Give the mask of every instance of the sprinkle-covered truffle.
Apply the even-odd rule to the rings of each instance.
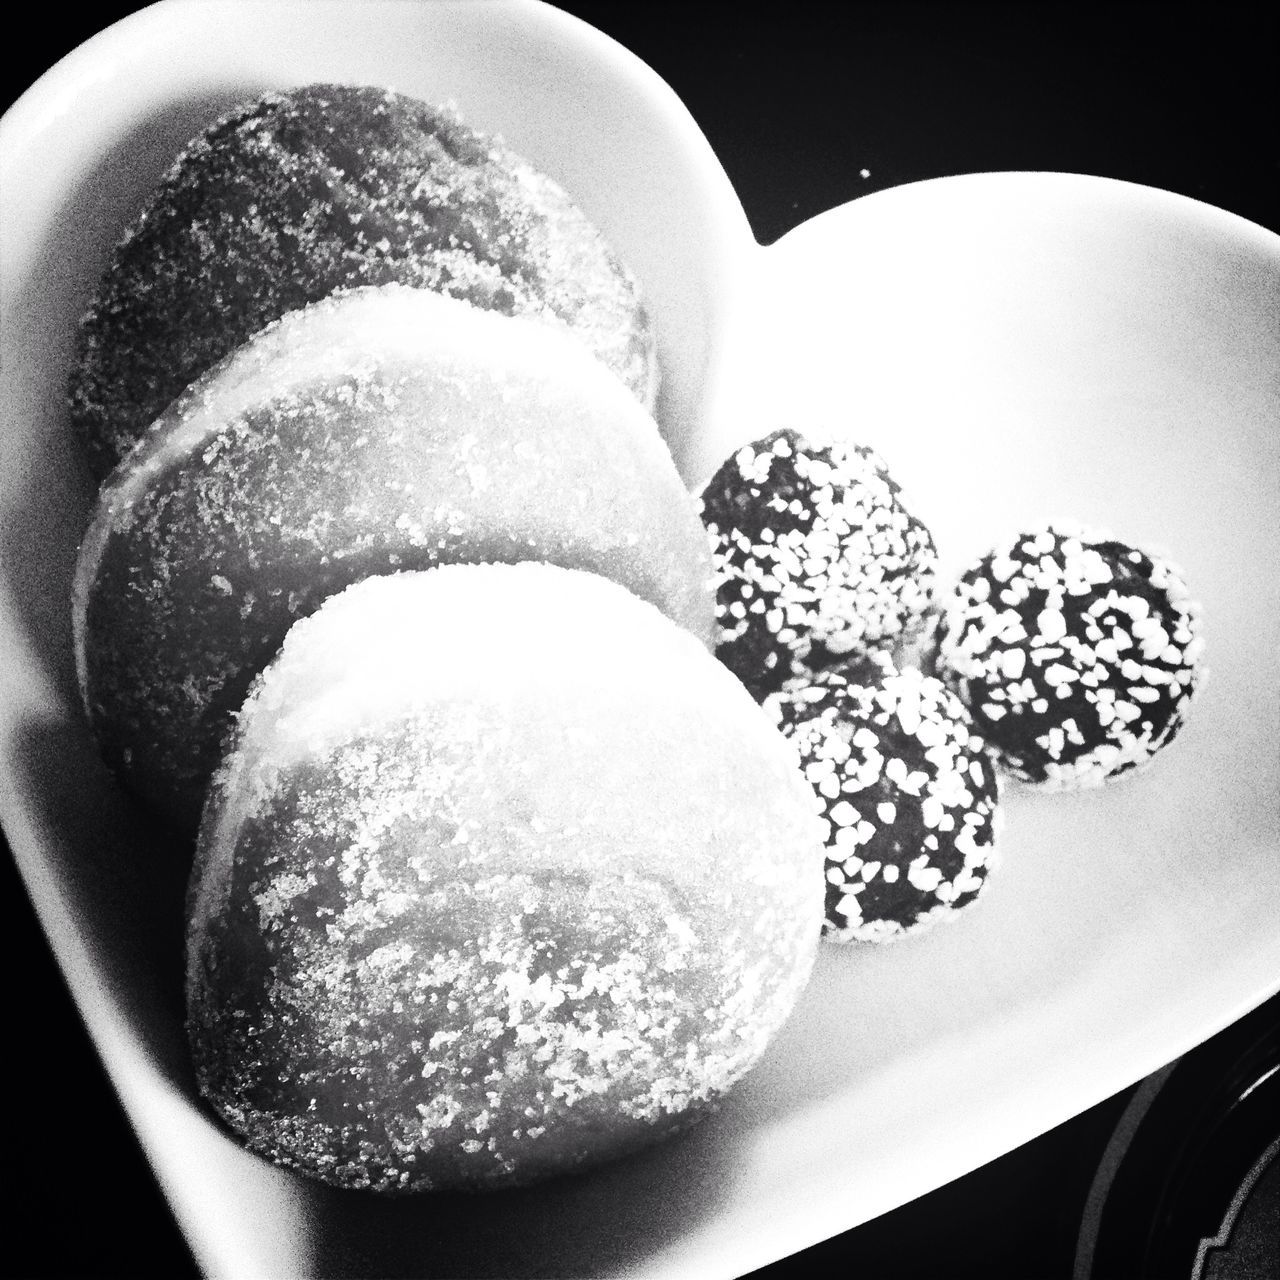
[[[936,631],[936,669],[963,697],[981,730],[1015,776],[1048,789],[1093,786],[1145,763],[1177,733],[1202,677],[1199,611],[1179,570],[1167,562],[1105,534],[1060,524],[1021,534],[985,556],[965,572],[941,612]]]
[[[844,442],[818,443],[786,428],[738,449],[716,472],[701,493],[703,519],[711,536],[718,581],[719,657],[759,696],[778,689],[786,679],[813,674],[853,653],[891,646],[920,621],[931,599],[937,557],[929,530],[904,507],[900,489],[877,454],[868,448]]]
[[[765,706],[800,753],[804,775],[814,790],[827,823],[824,935],[838,942],[887,941],[954,915],[978,896],[993,864],[999,815],[999,779],[993,762],[963,705],[940,681],[915,669],[897,670],[886,655],[876,654],[840,672],[829,671],[811,682],[796,681],[766,699]]]

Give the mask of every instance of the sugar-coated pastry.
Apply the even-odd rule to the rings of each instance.
[[[394,285],[347,292],[284,317],[196,383],[139,443],[105,485],[80,554],[74,599],[77,660],[85,702],[108,760],[130,787],[192,831],[224,732],[254,676],[275,653],[290,625],[329,595],[368,575],[455,561],[545,560],[613,577],[712,645],[714,614],[710,554],[696,508],[648,414],[613,375],[563,332],[525,319],[502,316],[432,292]]]
[[[824,935],[836,942],[885,942],[949,918],[978,898],[994,865],[999,821],[999,781],[994,764],[962,703],[937,679],[910,668],[899,671],[885,654],[875,654],[809,681],[796,680],[764,703],[800,754],[804,774],[820,800],[827,825]]]
[[[789,746],[741,686],[693,637],[621,587],[589,573],[530,563],[456,566],[365,580],[295,626],[243,709],[203,817],[188,909],[188,1024],[201,1091],[251,1149],[337,1186],[393,1192],[520,1183],[613,1156],[690,1124],[757,1061],[807,981],[819,937],[822,830]]]
[[[1014,775],[1049,789],[1094,786],[1145,763],[1177,733],[1202,679],[1200,613],[1178,568],[1105,533],[1060,524],[1023,532],[981,558],[964,573],[942,608],[936,631],[936,669],[964,698],[981,730]]]
[[[251,100],[215,123],[183,152],[117,248],[84,320],[71,386],[71,416],[100,479],[188,384],[270,321],[341,289],[394,282],[438,290],[500,312],[538,317],[573,332],[651,408],[658,376],[652,331],[633,278],[560,186],[499,143],[468,128],[450,111],[374,87],[315,84]]]
[[[903,504],[901,492],[880,458],[866,447],[840,441],[818,441],[786,428],[738,449],[716,472],[701,492],[703,519],[711,535],[718,582],[719,657],[754,691],[763,696],[789,679],[808,675],[840,661],[847,655],[893,645],[918,626],[931,599],[937,557],[929,531]]]

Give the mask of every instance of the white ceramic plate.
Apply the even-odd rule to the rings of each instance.
[[[1280,238],[1190,200],[1108,181],[1053,175],[998,175],[915,184],[863,198],[758,249],[724,173],[680,102],[642,63],[576,20],[533,3],[202,2],[162,4],[110,29],[52,69],[0,123],[0,337],[4,356],[0,412],[0,819],[89,1029],[200,1265],[212,1276],[737,1275],[895,1207],[1038,1135],[1209,1037],[1280,987],[1280,419]],[[66,617],[71,566],[91,495],[65,426],[61,396],[75,325],[110,249],[178,148],[224,106],[258,91],[321,79],[375,82],[457,105],[467,122],[503,136],[571,190],[641,277],[654,306],[667,382],[659,417],[687,478],[696,483],[734,443],[780,424],[823,420],[882,450],[953,567],[1021,524],[1066,515],[1169,550],[1205,604],[1212,678],[1188,727],[1151,770],[1098,794],[1008,794],[1003,870],[984,899],[953,926],[879,950],[825,948],[813,984],[777,1044],[716,1117],[685,1138],[611,1167],[518,1193],[385,1202],[307,1184],[240,1151],[194,1102],[180,1021],[181,860],[105,780],[77,713]]]

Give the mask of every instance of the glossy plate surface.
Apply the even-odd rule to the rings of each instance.
[[[1133,1082],[1240,1016],[1280,984],[1280,523],[1280,239],[1242,220],[1179,197],[1093,178],[1022,174],[941,180],[878,193],[819,217],[762,251],[719,165],[682,105],[648,69],[595,31],[538,4],[286,2],[162,4],[105,32],[44,76],[0,124],[3,387],[0,455],[0,819],[89,1028],[201,1266],[211,1275],[736,1275],[885,1211],[970,1170]],[[246,1155],[194,1104],[180,1021],[181,861],[103,778],[78,716],[68,638],[68,583],[91,494],[65,427],[61,396],[76,324],[111,248],[179,147],[224,107],[266,89],[325,79],[373,82],[444,101],[563,181],[641,278],[654,307],[667,383],[658,416],[688,480],[696,484],[734,443],[780,424],[822,422],[881,449],[953,569],[1026,522],[1072,517],[1169,551],[1204,604],[1211,678],[1185,731],[1150,771],[1100,793],[1048,797],[1009,789],[1002,869],[985,898],[955,925],[883,949],[825,949],[814,981],[780,1040],[717,1117],[685,1138],[621,1164],[519,1193],[382,1202],[309,1185]]]

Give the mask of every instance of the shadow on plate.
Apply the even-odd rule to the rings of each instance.
[[[28,247],[34,266],[25,273],[25,285],[7,299],[13,333],[22,336],[22,360],[14,360],[15,402],[28,420],[5,424],[18,438],[21,468],[6,481],[5,518],[0,527],[0,554],[14,612],[66,698],[76,697],[70,641],[70,593],[76,555],[94,490],[78,444],[67,425],[65,394],[68,372],[75,357],[78,327],[112,251],[180,150],[212,120],[257,90],[249,86],[168,101],[124,134],[87,169],[41,229],[40,241]]]
[[[49,855],[46,865],[71,913],[100,980],[167,1080],[194,1096],[194,1078],[188,1059],[184,1029],[183,956],[184,901],[191,856],[190,846],[147,815],[111,778],[87,729],[68,721],[28,719],[16,728],[13,757],[24,776],[15,779],[20,792],[32,798],[29,814]]]

